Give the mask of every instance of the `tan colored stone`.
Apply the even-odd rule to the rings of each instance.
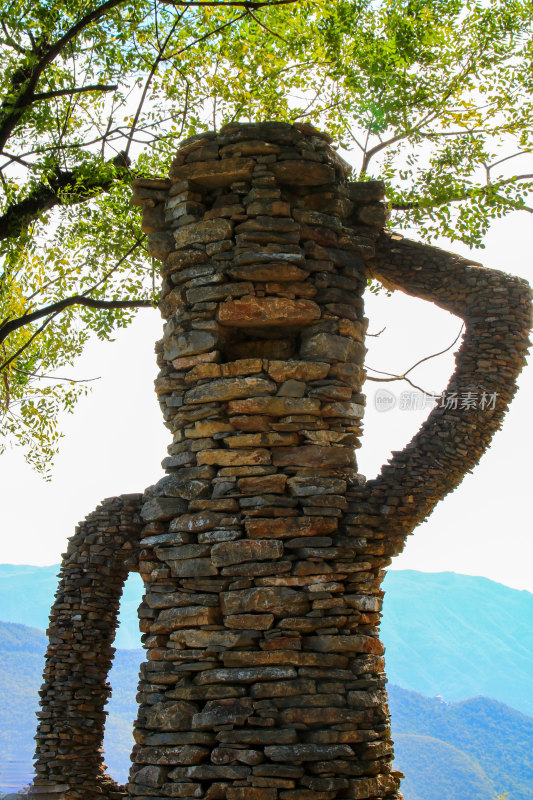
[[[281,264],[272,263],[268,264],[251,264],[233,267],[227,271],[234,278],[240,280],[247,280],[263,282],[272,281],[283,282],[302,281],[309,276],[309,272],[293,264]]]
[[[215,375],[220,371],[220,365],[212,363],[220,358],[220,352],[217,350],[213,350],[209,353],[201,353],[195,356],[186,356],[182,358],[175,358],[171,365],[177,369],[189,369],[198,365],[208,365],[208,370],[212,370]],[[210,378],[214,376],[209,373]]]
[[[271,464],[271,454],[269,450],[258,448],[260,449],[244,450],[237,452],[229,450],[207,450],[200,452],[197,456],[197,465],[210,464],[228,467],[250,465]]]
[[[262,297],[249,296],[232,300],[220,304],[217,311],[217,319],[223,326],[246,328],[275,326],[280,327],[300,326],[309,324],[319,319],[321,315],[320,308],[313,302],[309,300],[291,300],[287,298],[275,297]]]
[[[330,369],[330,365],[326,363],[315,363],[303,361],[270,361],[268,364],[268,373],[276,382],[281,383],[291,379],[305,382],[319,380],[326,378]]]
[[[342,336],[347,336],[364,344],[366,326],[361,322],[348,319],[340,319],[338,326],[339,334]]]
[[[299,443],[299,435],[294,433],[260,432],[231,436],[227,437],[225,441],[228,447],[233,448],[256,447],[277,447],[282,446],[295,445]]]
[[[250,180],[256,162],[249,158],[226,158],[217,161],[211,160],[203,162],[189,163],[185,165],[171,167],[170,178],[174,180],[188,180],[203,188],[212,189],[229,186],[232,182]]]
[[[337,518],[300,516],[274,519],[268,518],[254,518],[245,520],[245,527],[248,534],[251,538],[277,538],[282,539],[295,537],[316,536],[326,535],[337,530],[338,525]]]
[[[259,496],[266,493],[275,493],[284,494],[287,476],[280,474],[272,474],[274,475],[244,478],[240,479],[237,483],[240,492],[244,494],[257,495]]]
[[[187,606],[185,607],[171,608],[161,611],[156,621],[152,624],[151,629],[152,633],[168,633],[181,628],[194,628],[217,623],[220,619],[220,611],[217,607]]]
[[[274,614],[236,614],[234,615],[227,615],[224,619],[224,624],[229,628],[241,629],[245,630],[249,629],[254,630],[267,630],[271,628],[274,621]]]
[[[196,383],[201,380],[208,379],[218,378],[222,376],[222,365],[218,363],[200,363],[187,372],[184,378],[186,384]]]
[[[272,426],[272,421],[268,416],[252,415],[240,415],[232,417],[231,423],[236,430],[249,431],[270,431]]]
[[[344,668],[348,665],[348,657],[322,653],[303,652],[287,649],[288,650],[260,651],[252,650],[224,652],[222,656],[225,667],[246,667],[276,665],[282,666],[309,667],[317,666],[321,667]]]
[[[234,427],[230,423],[217,420],[204,420],[195,422],[194,426],[185,429],[185,437],[192,439],[210,438],[215,434],[223,432],[230,432],[234,431]]]
[[[352,448],[342,447],[311,445],[305,445],[300,447],[279,448],[274,451],[273,456],[273,463],[277,466],[296,466],[316,468],[328,467],[333,469],[345,467],[355,467],[355,457]]]
[[[263,397],[256,397],[247,399],[232,401],[228,403],[228,411],[229,415],[252,414],[265,414],[269,416],[284,416],[292,414],[311,414],[318,415],[320,412],[320,401],[308,398]]]
[[[221,365],[222,369],[222,375],[225,377],[232,377],[242,375],[248,375],[263,371],[263,363],[262,359],[256,358],[249,358],[245,359],[239,359],[235,361],[230,361]]]
[[[207,243],[231,238],[233,229],[233,225],[230,220],[222,219],[215,219],[198,222],[183,226],[174,232],[174,237],[177,249],[182,249],[196,243]]]

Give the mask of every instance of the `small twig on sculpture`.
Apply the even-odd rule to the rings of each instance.
[[[367,376],[367,380],[377,382],[391,382],[404,380],[412,387],[426,395],[433,395],[434,393],[425,390],[411,381],[407,376],[419,365],[427,361],[440,356],[449,351],[457,342],[462,334],[464,327],[463,323],[455,339],[449,346],[442,350],[424,357],[416,362],[402,374],[389,373],[389,372],[378,370],[369,366],[365,365],[365,369],[387,377],[379,377]],[[373,335],[378,336],[385,328],[377,334]]]

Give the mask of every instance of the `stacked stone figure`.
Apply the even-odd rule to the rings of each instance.
[[[38,740],[36,793],[76,800],[128,795],[139,800],[194,798],[201,800],[399,800],[399,773],[394,771],[379,624],[384,570],[412,530],[477,462],[502,422],[527,351],[531,304],[526,282],[383,230],[387,216],[382,182],[349,183],[349,169],[324,134],[305,124],[228,125],[217,134],[206,133],[182,143],[167,179],[138,179],[134,187],[151,253],[162,262],[163,285],[160,308],[167,323],[157,349],[160,372],[155,386],[172,441],[162,465],[167,474],[134,503],[137,522],[132,524],[132,497],[119,498],[107,513],[130,513],[129,554],[122,539],[114,557],[107,514],[81,528],[72,547],[83,559],[67,557],[52,621]],[[414,440],[370,482],[358,475],[354,453],[361,435],[365,319],[362,298],[368,275],[441,306],[466,320],[466,332],[449,390],[493,395],[491,407],[436,405]],[[129,568],[141,571],[146,592],[138,614],[147,661],[142,663],[130,780],[123,790],[106,777],[101,752],[107,675],[120,586]],[[107,577],[93,578],[102,549],[114,565],[109,613],[102,620],[104,659],[91,656],[95,617],[87,613],[81,630],[77,608],[89,607]],[[93,682],[86,737],[81,732],[80,705],[60,698],[86,698],[88,678]],[[93,657],[93,674],[78,667]],[[79,645],[69,646],[70,629]]]
[[[171,182],[136,181],[136,202],[154,204],[145,209],[144,224],[156,252],[173,247],[164,260],[161,308],[168,321],[158,350],[161,371],[155,385],[173,441],[164,464],[169,474],[153,488],[142,512],[147,523],[141,542],[140,570],[148,587],[140,617],[149,660],[143,665],[130,792],[137,796],[200,797],[234,800],[326,800],[337,797],[395,797],[399,779],[391,770],[392,749],[385,702],[382,647],[377,634],[380,600],[377,577],[381,565],[368,553],[368,540],[353,528],[353,515],[348,515],[347,489],[359,483],[354,455],[361,431],[365,317],[361,297],[366,284],[366,261],[373,253],[379,229],[364,222],[384,222],[383,184],[347,185],[348,168],[323,136],[308,126],[268,124],[260,126],[228,126],[218,135],[204,134],[183,145],[171,167]]]

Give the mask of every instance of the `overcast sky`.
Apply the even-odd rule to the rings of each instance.
[[[1,458],[3,496],[0,562],[42,565],[58,563],[77,522],[106,497],[126,492],[138,492],[158,480],[170,435],[163,423],[152,385],[157,369],[152,345],[161,334],[161,320],[157,311],[141,310],[132,328],[118,333],[116,343],[92,343],[69,376],[101,379],[92,383],[92,391],[61,424],[65,435],[50,484],[46,483],[26,466],[21,453],[15,449]],[[502,428],[481,463],[411,536],[403,554],[396,559],[392,568],[434,572],[447,571],[483,576],[513,587],[533,591],[533,541],[531,519],[531,410],[533,406],[533,369],[531,365],[523,371],[520,388]],[[399,372],[422,357],[450,345],[460,329],[459,320],[429,303],[408,298],[397,291],[392,297],[367,295],[366,313],[370,320],[369,332],[374,333],[387,326],[379,338],[369,338],[367,364],[378,369]],[[366,382],[367,408],[363,446],[358,452],[359,471],[372,478],[393,450],[401,449],[415,433],[428,413],[396,409],[383,413],[374,408],[374,394],[380,384]],[[486,265],[531,279],[531,217],[523,211],[496,223],[487,238],[485,251],[476,251],[472,256]],[[442,391],[454,366],[452,351],[415,371],[413,379],[429,391]],[[410,389],[405,384],[386,385],[397,394]],[[467,255],[466,247],[442,245]]]

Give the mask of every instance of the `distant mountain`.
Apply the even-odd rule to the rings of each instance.
[[[389,571],[384,582],[386,592],[382,625],[382,637],[386,647],[387,672],[390,682],[429,696],[439,694],[451,702],[479,695],[492,697],[525,713],[533,715],[533,594],[512,589],[484,578],[445,573],[426,573],[409,571]],[[45,629],[57,584],[59,566],[43,567],[0,565],[0,619]],[[142,594],[142,582],[138,575],[132,574],[126,584],[121,605],[121,623],[115,643],[118,648],[139,648],[137,610]]]
[[[405,800],[490,800],[507,790],[507,800],[533,800],[533,719],[491,699],[480,697],[449,705],[437,698],[427,698],[396,686],[389,686],[389,694],[396,753],[396,766],[407,774],[402,786]],[[30,781],[35,719],[46,639],[42,632],[20,625],[0,623],[0,656],[2,663],[0,674],[0,791],[14,791]],[[110,774],[121,782],[127,777],[132,739],[132,723],[136,713],[135,697],[138,667],[143,651],[119,651],[110,678],[113,692],[106,729],[105,758]]]
[[[45,631],[49,623],[49,615],[57,587],[60,564],[44,567],[25,565],[0,564],[0,617],[3,621],[17,623],[37,628]],[[132,574],[126,584],[121,602],[120,627],[115,640],[115,646],[122,649],[140,648],[140,638],[138,630],[137,611],[143,592],[142,580],[138,574]]]
[[[508,791],[507,800],[533,800],[533,719],[490,698],[478,697],[455,703],[446,703],[438,698],[428,698],[393,685],[388,689],[397,767],[405,773],[402,789],[406,800],[480,800],[491,800]]]
[[[386,591],[382,624],[382,638],[386,646],[386,668],[390,682],[429,696],[439,694],[446,700],[455,701],[478,695],[492,697],[527,714],[533,715],[533,594],[512,589],[484,578],[448,573],[426,573],[409,571],[389,571],[383,585]]]
[[[38,692],[41,686],[47,640],[44,632],[21,625],[0,622],[0,661],[2,665],[0,672],[0,791],[7,792],[15,791],[31,781],[36,725],[35,713],[38,709]],[[137,709],[135,698],[137,687],[139,664],[143,657],[142,651],[118,650],[110,676],[113,693],[106,729],[106,761],[112,774],[119,780],[125,780],[129,769],[129,756],[132,745],[132,725]]]

